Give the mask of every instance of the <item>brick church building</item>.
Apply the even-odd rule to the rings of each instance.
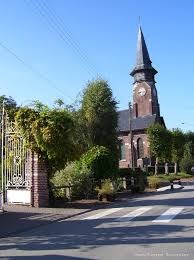
[[[120,145],[120,157],[119,166],[120,168],[137,167],[142,167],[145,165],[151,165],[152,163],[150,156],[149,147],[148,137],[146,133],[147,128],[151,125],[155,123],[159,123],[165,126],[164,120],[160,115],[160,106],[158,100],[157,90],[155,84],[155,76],[157,72],[153,67],[149,55],[141,27],[140,27],[138,32],[137,49],[137,55],[136,64],[134,68],[130,74],[134,79],[133,88],[133,99],[132,106],[129,102],[129,108],[118,112],[119,116],[118,121],[118,137]]]

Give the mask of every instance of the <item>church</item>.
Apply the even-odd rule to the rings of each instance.
[[[152,165],[152,159],[150,155],[148,137],[146,133],[148,127],[156,122],[165,126],[164,118],[160,114],[160,106],[158,101],[158,97],[157,90],[155,84],[156,83],[155,78],[157,71],[152,65],[141,27],[139,27],[137,43],[137,52],[136,63],[134,68],[130,74],[134,78],[133,89],[133,98],[132,105],[130,102],[128,109],[123,110],[118,112],[118,135],[120,151],[119,166],[121,168],[125,168],[142,167],[146,165]]]

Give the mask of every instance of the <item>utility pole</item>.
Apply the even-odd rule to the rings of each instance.
[[[132,106],[130,101],[129,104],[129,122],[130,138],[131,154],[131,164],[133,171],[134,169],[134,154],[133,143],[133,139],[132,124]]]
[[[1,196],[1,208],[2,206],[1,210],[3,210],[4,206],[4,116],[5,112],[4,101],[3,102],[2,109],[2,113],[1,128],[1,134],[2,142],[1,146],[2,144],[1,150],[2,148],[1,155],[1,179],[2,177],[1,184],[2,193]]]

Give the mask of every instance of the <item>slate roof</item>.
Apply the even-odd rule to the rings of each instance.
[[[143,33],[141,27],[139,27],[138,37],[137,44],[137,48],[136,63],[135,67],[131,73],[131,77],[132,76],[138,71],[145,70],[152,70],[155,75],[158,72],[152,67],[152,63],[150,59],[147,47],[145,41]]]
[[[147,129],[148,127],[156,122],[156,115],[150,115],[143,117],[141,119],[141,117],[133,119],[132,120],[132,130],[134,130]]]
[[[150,115],[142,117],[134,118],[132,120],[132,130],[141,130],[146,129],[152,124],[158,122],[164,125],[165,127],[165,124],[163,118],[164,117],[157,117],[155,113],[154,115]],[[118,111],[118,126],[117,131],[120,132],[126,132],[130,131],[129,122],[130,115],[128,109],[120,111]]]
[[[129,113],[129,109],[125,109],[127,110],[118,111],[118,126],[117,130],[120,131],[129,131],[129,117],[130,117]]]
[[[151,66],[151,62],[148,51],[143,34],[141,27],[139,27],[138,37],[137,44],[137,57],[136,66],[140,66],[142,65],[150,67]]]

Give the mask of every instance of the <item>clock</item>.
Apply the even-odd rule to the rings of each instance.
[[[146,93],[146,89],[142,87],[138,90],[137,94],[140,96],[144,96]]]

